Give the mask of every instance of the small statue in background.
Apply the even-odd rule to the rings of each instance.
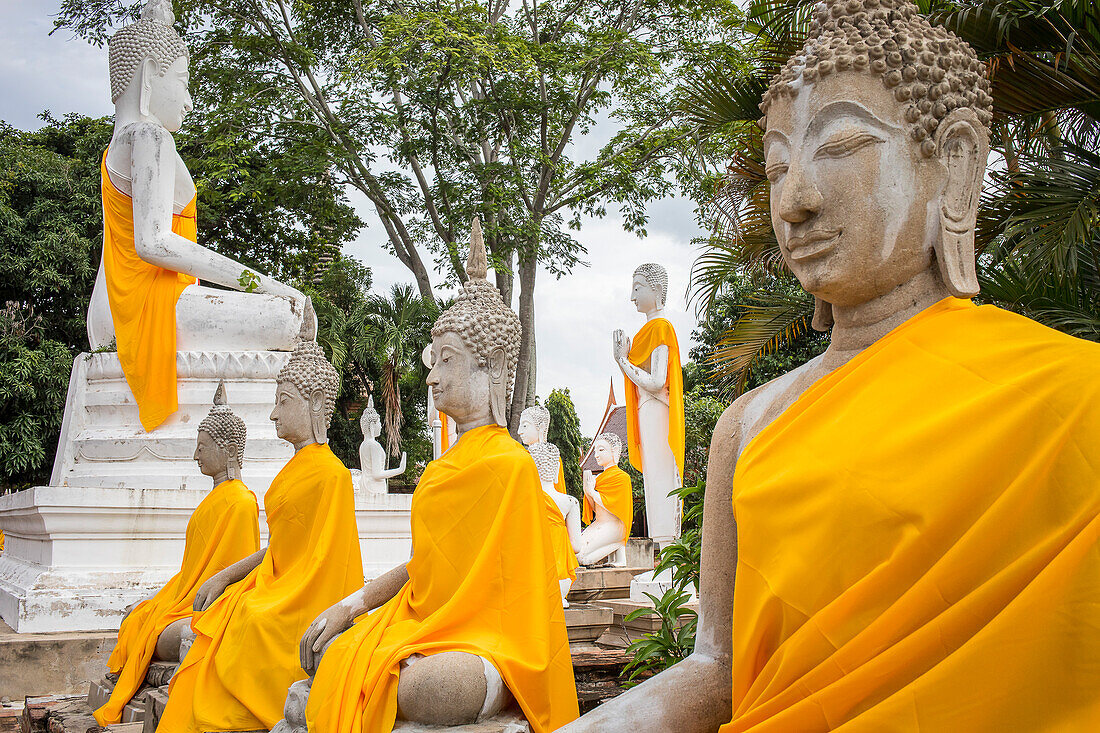
[[[551,526],[551,537],[558,574],[563,606],[568,607],[567,595],[576,578],[577,554],[581,546],[581,515],[579,502],[573,497],[563,492],[556,486],[561,472],[560,452],[556,445],[547,441],[551,413],[544,407],[537,405],[523,410],[518,431],[521,439],[528,447],[538,469],[544,495],[547,513]]]
[[[611,554],[624,547],[633,523],[633,500],[630,476],[617,465],[621,455],[622,446],[620,438],[615,433],[603,433],[594,440],[593,457],[603,470],[595,479],[584,487],[585,494],[583,520],[590,525],[582,533],[578,559],[585,566],[600,564]]]
[[[402,474],[406,469],[407,454],[402,452],[398,467],[386,470],[386,456],[384,448],[377,440],[381,433],[381,418],[374,406],[372,395],[359,420],[364,439],[359,448],[361,467],[360,485],[363,490],[370,493],[386,493],[388,479]]]
[[[615,330],[613,336],[614,358],[624,375],[627,413],[628,453],[631,464],[643,475],[648,533],[659,547],[664,547],[680,535],[680,500],[670,492],[682,486],[685,449],[685,425],[682,374],[679,347],[673,326],[664,316],[668,284],[668,273],[660,264],[649,263],[638,266],[634,274],[630,299],[647,320],[631,341],[622,330]]]
[[[194,637],[190,629],[196,592],[209,578],[259,550],[258,504],[255,496],[241,480],[246,438],[246,424],[227,406],[225,386],[222,382],[216,392],[212,409],[199,425],[194,459],[202,472],[213,479],[213,489],[197,506],[188,522],[181,569],[153,596],[132,606],[123,620],[115,647],[108,661],[108,669],[116,682],[108,700],[94,712],[99,725],[119,723],[125,706],[142,685],[151,661],[180,662]]]

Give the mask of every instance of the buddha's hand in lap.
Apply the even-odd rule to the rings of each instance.
[[[222,577],[222,573],[217,573],[202,584],[196,593],[193,609],[196,612],[205,611],[225,590],[232,583],[227,579]]]
[[[338,635],[352,626],[354,617],[349,607],[342,602],[333,605],[316,618],[306,631],[300,642],[300,660],[302,669],[311,676],[315,674],[323,651],[328,643]]]

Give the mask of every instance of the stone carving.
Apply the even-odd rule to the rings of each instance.
[[[521,336],[519,321],[487,279],[486,259],[479,221],[473,220],[467,282],[455,302],[434,324],[428,385],[433,391],[435,408],[456,420],[456,439],[444,459],[431,463],[419,482],[412,523],[415,528],[412,559],[371,582],[319,616],[303,636],[300,647],[303,667],[314,679],[292,687],[278,731],[301,730],[308,716],[310,727],[344,733],[345,712],[358,707],[364,728],[388,729],[385,714],[395,697],[400,718],[425,724],[456,725],[493,718],[530,684],[538,686],[540,699],[553,699],[553,710],[535,710],[555,728],[572,717],[567,709],[577,703],[571,675],[550,660],[569,651],[556,588],[546,586],[546,556],[530,550],[530,535],[545,525],[544,502],[530,491],[537,476],[529,456],[503,431]],[[539,642],[538,648],[522,655],[524,682],[515,685],[513,654],[500,651],[527,645],[527,637],[501,637],[500,625],[485,626],[481,611],[485,597],[506,580],[509,585],[509,626],[524,625]],[[321,695],[325,706],[310,707],[309,695]],[[456,525],[456,505],[462,505],[462,525]],[[410,598],[429,598],[413,610]],[[448,650],[449,643],[470,651]],[[374,690],[364,702],[363,688]]]
[[[617,488],[605,496],[599,489],[599,484],[606,484],[611,475],[605,476],[602,482],[586,472],[584,491],[586,499],[586,518],[593,517],[582,534],[578,557],[582,565],[594,565],[603,562],[608,556],[624,547],[630,530],[630,521],[633,512],[629,478],[618,466],[622,450],[621,438],[614,433],[602,433],[593,440],[593,456],[604,473],[620,474]]]
[[[205,248],[174,231],[171,220],[191,205],[196,191],[185,164],[176,152],[173,137],[192,105],[187,88],[189,59],[186,45],[172,27],[174,16],[170,0],[149,0],[138,22],[120,29],[110,40],[109,52],[112,98],[116,110],[113,136],[106,155],[105,170],[115,190],[133,199],[132,236],[134,252],[146,263],[240,291],[245,287],[240,280],[246,269],[242,264]],[[256,292],[228,292],[191,284],[179,294],[175,309],[178,350],[290,350],[302,318],[303,294],[263,274],[253,273]],[[110,345],[117,337],[108,294],[108,276],[101,262],[88,313],[89,340],[94,350]]]
[[[359,449],[361,465],[360,485],[363,491],[370,493],[386,493],[388,479],[402,474],[406,468],[407,454],[402,452],[398,468],[386,469],[386,456],[385,449],[377,440],[381,433],[381,418],[374,406],[372,395],[361,416],[360,423],[364,438]]]
[[[224,380],[219,384],[210,413],[199,424],[200,439],[202,433],[208,434],[221,453],[225,455],[226,465],[225,472],[227,476],[221,480],[240,479],[243,464],[247,431],[244,421],[234,413],[227,404]],[[202,461],[197,451],[195,459],[203,469]],[[214,475],[215,486],[219,483],[220,472]],[[212,475],[203,470],[206,475]]]
[[[555,487],[561,470],[560,452],[556,445],[546,441],[550,424],[550,413],[545,407],[537,405],[525,409],[522,413],[518,433],[536,463],[544,492],[550,501],[546,510],[556,513],[551,516],[552,540],[557,560],[563,607],[568,607],[567,595],[574,581],[575,575],[572,571],[576,563],[576,555],[581,547],[581,514],[579,501]],[[564,528],[566,537],[562,538],[560,534]],[[567,577],[560,577],[564,571]]]
[[[680,535],[680,501],[671,492],[681,486],[684,448],[683,399],[679,349],[673,326],[664,316],[668,284],[667,270],[659,264],[647,263],[636,268],[633,278],[631,300],[648,321],[632,340],[620,329],[613,332],[614,357],[626,379],[630,463],[643,474],[647,523],[650,536],[659,546],[667,544]]]
[[[803,366],[737,399],[716,424],[708,470],[698,636],[692,656],[562,729],[567,733],[613,730],[711,732],[731,720],[733,705],[731,685],[734,665],[758,662],[732,659],[733,578],[737,559],[737,533],[731,509],[735,467],[742,450],[810,387],[908,319],[950,295],[975,295],[973,234],[980,187],[986,163],[991,101],[983,67],[967,44],[920,17],[915,5],[905,0],[827,0],[816,5],[809,39],[771,84],[762,102],[766,170],[771,183],[772,221],[785,262],[817,303],[815,327],[833,332],[828,351]]]

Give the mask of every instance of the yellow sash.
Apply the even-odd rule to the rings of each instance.
[[[550,538],[556,566],[557,578],[562,579],[568,578],[572,581],[576,581],[576,569],[579,564],[568,534],[568,530],[565,519],[553,498],[543,490],[544,503],[550,526]]]
[[[212,575],[259,550],[258,505],[254,494],[239,479],[220,483],[198,505],[188,522],[182,567],[154,597],[137,605],[121,626],[116,644],[108,660],[108,667],[119,679],[107,703],[94,712],[99,725],[120,723],[123,709],[143,682],[160,634],[175,621],[191,616],[196,590]]]
[[[631,480],[628,474],[617,466],[611,466],[596,476],[595,487],[608,511],[619,519],[623,524],[625,533],[623,539],[629,537],[633,521],[633,501]],[[588,525],[594,520],[595,514],[593,502],[585,495],[582,514],[582,521]]]
[[[467,431],[444,456],[428,464],[413,495],[412,516],[413,557],[408,564],[410,580],[388,603],[361,618],[327,649],[314,681],[307,710],[309,729],[331,733],[378,733],[391,730],[396,717],[399,662],[415,653],[428,655],[451,650],[482,656],[494,665],[537,733],[550,733],[578,716],[578,705],[554,558],[538,474],[530,455],[501,428],[494,425]]]
[[[636,366],[645,367],[653,351],[660,345],[668,346],[668,367],[665,385],[669,392],[669,445],[676,460],[680,477],[684,476],[685,432],[685,422],[683,398],[683,379],[678,342],[672,324],[664,318],[654,318],[646,323],[633,338],[627,360]],[[638,420],[639,388],[629,379],[625,379],[629,461],[638,471],[642,471],[642,452]]]
[[[176,373],[176,302],[186,286],[197,283],[195,278],[147,263],[136,254],[134,239],[133,203],[131,197],[117,190],[108,176],[105,151],[101,164],[101,191],[104,215],[104,236],[103,257],[108,297],[115,333],[117,352],[125,377],[138,405],[140,421],[147,432],[153,430],[178,409]],[[196,197],[181,212],[172,216],[172,231],[182,237],[197,241]]]
[[[566,494],[568,493],[565,480],[563,463],[559,457],[559,469],[558,476],[553,487],[561,493]]]
[[[306,676],[300,666],[298,644],[307,627],[321,612],[362,586],[363,574],[350,473],[324,444],[311,444],[298,451],[274,479],[264,499],[270,536],[264,561],[243,580],[229,587],[205,612],[195,615],[192,626],[198,637],[171,683],[170,698],[159,729],[176,733],[270,729],[282,718],[288,686]]]
[[[721,732],[849,731],[1100,731],[1100,348],[999,309],[950,298],[925,310],[819,381],[750,443],[738,461],[733,488],[738,544],[733,630],[733,719]]]

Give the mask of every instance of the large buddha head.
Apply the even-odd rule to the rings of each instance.
[[[437,409],[452,418],[460,425],[479,421],[485,416],[500,426],[507,426],[507,407],[517,364],[522,331],[518,317],[503,301],[498,289],[487,281],[487,259],[479,220],[475,218],[471,230],[471,243],[467,266],[468,279],[452,306],[442,313],[432,327],[431,368],[427,379]]]
[[[824,330],[832,324],[832,305],[855,306],[882,296],[928,269],[939,277],[950,294],[968,298],[979,291],[975,268],[974,231],[980,188],[986,164],[992,100],[984,67],[970,47],[947,30],[930,25],[907,0],[825,0],[816,6],[807,43],[773,80],[762,101],[766,173],[770,181],[772,221],[783,257],[804,288],[816,297],[815,327]]]
[[[634,270],[631,292],[631,300],[639,312],[646,313],[663,309],[667,298],[668,280],[667,270],[658,263],[644,263]]]
[[[531,446],[546,442],[548,435],[551,417],[547,408],[540,405],[535,405],[522,411],[517,433],[520,439],[525,445]]]
[[[189,58],[187,46],[173,28],[174,18],[171,0],[149,0],[138,21],[117,31],[109,40],[109,61],[112,101],[117,107],[122,105],[135,107],[133,111],[144,117],[152,118],[172,133],[181,127],[183,118],[192,108],[192,101],[188,91],[189,73]]]
[[[325,356],[322,348],[316,342],[316,323],[311,302],[307,298],[302,327],[297,344],[289,359],[276,377],[276,389],[275,404],[270,417],[280,438],[294,444],[296,450],[313,443],[327,443],[327,434],[339,392],[340,381],[338,373]]]

